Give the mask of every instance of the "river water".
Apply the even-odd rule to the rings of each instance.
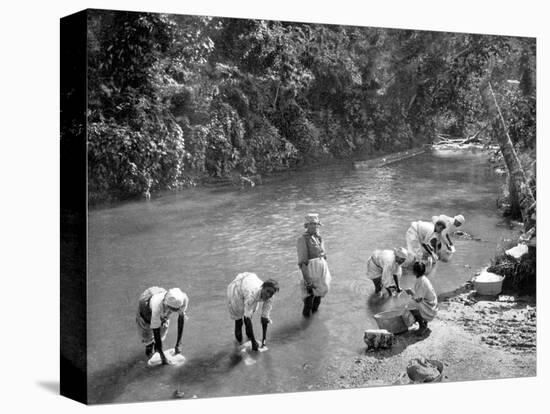
[[[187,396],[209,397],[309,390],[321,383],[328,370],[338,370],[340,362],[364,351],[363,331],[376,326],[372,314],[377,311],[367,301],[374,287],[365,277],[365,264],[373,249],[405,245],[405,233],[411,222],[438,214],[454,215],[460,213],[466,217],[465,231],[483,239],[478,241],[455,238],[456,253],[450,263],[440,263],[432,280],[438,294],[451,291],[467,280],[492,257],[499,242],[512,232],[494,207],[501,179],[494,175],[483,152],[442,151],[424,154],[380,168],[355,168],[351,162],[297,173],[251,189],[198,189],[89,212],[88,344],[89,398],[93,403],[154,400],[171,398],[176,389]],[[135,325],[137,299],[142,291],[153,285],[168,287],[180,286],[189,296],[190,302],[183,340],[186,363],[179,367],[147,367]],[[226,303],[226,286],[237,274],[244,271],[256,272],[261,279],[276,278],[281,288],[275,299],[267,343],[269,351],[250,356],[236,351],[233,342],[233,322],[229,319]],[[319,212],[333,284],[318,313],[308,321],[303,321],[298,283],[301,277],[296,262],[295,242],[303,231],[303,216],[309,212]],[[177,319],[173,317],[166,345],[171,348],[175,342]],[[408,288],[414,283],[412,275],[405,275],[401,284]],[[256,335],[262,335],[257,314],[254,322]]]

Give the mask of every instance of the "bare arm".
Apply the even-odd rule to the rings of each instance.
[[[397,292],[401,292],[401,290],[399,284],[398,275],[394,274],[393,277],[393,279],[395,283],[397,290]]]
[[[261,345],[262,347],[265,346],[266,339],[267,333],[267,328],[269,323],[269,319],[264,317],[261,317],[262,333],[262,340]]]
[[[181,310],[178,314],[178,324],[177,339],[175,347],[175,354],[180,354],[182,350],[182,346],[181,341],[184,328],[185,316],[183,310]]]
[[[170,362],[166,357],[163,351],[162,341],[161,337],[160,328],[155,328],[154,327],[153,332],[155,343],[155,349],[159,354],[163,365],[168,365],[171,363]]]
[[[432,248],[432,247],[425,243],[421,243],[422,247],[431,255],[433,256],[435,254]]]

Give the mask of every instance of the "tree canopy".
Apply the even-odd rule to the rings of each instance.
[[[234,174],[252,175],[284,170],[303,164],[382,151],[400,150],[431,142],[438,132],[466,137],[480,131],[490,140],[493,129],[479,91],[481,80],[490,78],[514,145],[534,153],[536,129],[535,39],[529,38],[298,23],[260,20],[91,10],[88,15],[88,142],[89,189],[100,198],[119,198],[156,190],[175,189],[194,184],[201,176],[224,177]]]

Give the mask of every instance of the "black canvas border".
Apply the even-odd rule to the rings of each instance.
[[[87,88],[87,9],[60,19],[60,124],[61,128],[60,149],[60,233],[61,237],[60,254],[60,394],[83,403],[88,402],[87,379],[87,169],[86,130]]]

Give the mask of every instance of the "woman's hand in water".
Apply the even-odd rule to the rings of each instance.
[[[165,356],[162,360],[162,365],[173,365],[174,363],[170,358]]]

